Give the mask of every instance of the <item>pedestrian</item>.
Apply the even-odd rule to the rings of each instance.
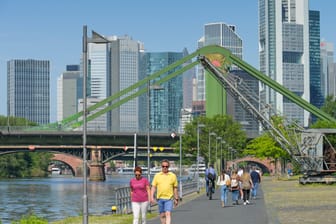
[[[227,203],[227,197],[229,188],[231,183],[229,175],[224,171],[226,170],[222,170],[221,174],[222,175],[218,176],[217,185],[220,186],[221,202],[221,206],[224,207]]]
[[[207,169],[206,169],[205,173],[206,187],[206,192],[208,197],[209,195],[209,183],[211,180],[212,184],[212,193],[216,192],[215,191],[215,182],[217,174],[216,173],[215,169],[214,169],[212,164],[211,163]]]
[[[239,182],[239,195],[241,200],[243,200],[243,193],[241,184],[242,184],[240,180]],[[243,174],[244,172],[244,169],[241,167],[240,166],[237,172],[237,174],[240,178]]]
[[[241,175],[240,181],[241,179],[241,183],[243,194],[243,204],[246,205],[250,203],[249,201],[250,193],[250,189],[253,188],[253,183],[250,174],[247,169],[245,169],[242,176]]]
[[[233,170],[231,176],[231,180],[230,189],[232,193],[232,199],[233,205],[237,205],[239,204],[238,201],[240,187],[239,186],[239,179],[240,179],[239,175],[238,175],[236,170]]]
[[[144,177],[142,177],[142,168],[137,166],[136,168],[135,166],[134,173],[135,177],[130,180],[131,198],[132,205],[133,219],[133,224],[138,224],[139,222],[139,218],[141,212],[141,218],[142,224],[146,224],[146,214],[149,202],[150,190],[149,181]]]
[[[260,172],[258,172],[255,166],[252,168],[252,172],[250,174],[253,184],[252,193],[251,191],[252,195],[252,198],[255,199],[256,199],[259,186],[259,185],[261,182],[261,176]]]
[[[177,206],[179,201],[178,194],[178,185],[177,178],[175,174],[169,171],[169,161],[165,159],[161,163],[162,171],[156,174],[155,174],[154,178],[152,182],[151,197],[151,203],[155,203],[154,195],[157,190],[156,198],[160,215],[161,224],[171,224],[171,214],[173,207],[173,205]]]

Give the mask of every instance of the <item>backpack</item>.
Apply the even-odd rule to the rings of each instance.
[[[231,182],[231,187],[234,188],[238,187],[238,183],[237,179],[232,179]]]
[[[209,180],[214,180],[215,178],[214,174],[209,172],[207,176]]]

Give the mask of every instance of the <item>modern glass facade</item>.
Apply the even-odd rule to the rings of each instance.
[[[319,108],[323,105],[324,99],[322,92],[321,86],[320,55],[320,11],[315,11],[309,10],[309,43],[310,65],[310,103]],[[316,121],[316,116],[312,116],[313,122]]]
[[[174,78],[169,81],[162,84],[159,89],[157,88],[151,88],[150,93],[150,130],[154,132],[165,132],[178,131],[179,124],[180,112],[182,108],[183,100],[183,84],[182,80],[183,78],[181,75]],[[146,70],[147,76],[154,73],[183,58],[183,53],[175,52],[160,52],[158,53],[145,53],[146,57]],[[180,68],[176,68],[168,73],[161,76],[160,79],[175,71]],[[146,106],[146,104],[141,106]]]
[[[274,0],[259,0],[259,43],[260,71],[287,88],[296,94],[309,102],[310,98],[309,45],[309,24],[308,1],[304,0],[284,0],[280,1]],[[263,84],[260,90],[261,100],[268,104],[270,104],[274,111],[280,112],[284,116],[290,121],[298,121],[301,125],[308,126],[309,113],[290,101]]]
[[[37,60],[29,59],[25,60],[15,59],[7,62],[7,90],[8,112],[9,116],[21,117],[40,124],[48,124],[50,121],[50,62],[47,60]]]

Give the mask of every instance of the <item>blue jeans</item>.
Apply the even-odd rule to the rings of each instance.
[[[160,214],[165,212],[167,211],[171,212],[173,208],[173,200],[169,199],[159,199],[157,200],[159,211]]]
[[[227,204],[228,187],[226,185],[222,185],[220,190],[221,196],[221,201],[225,202],[223,203],[226,204]]]
[[[215,187],[214,182],[213,180],[206,180],[206,193],[208,193],[209,186],[209,182],[212,181],[212,193],[216,192],[215,191]]]
[[[234,202],[238,201],[239,191],[240,190],[232,190],[232,202]]]
[[[257,192],[259,187],[259,183],[257,182],[252,184],[255,186],[252,188],[252,197],[256,197],[257,196]]]

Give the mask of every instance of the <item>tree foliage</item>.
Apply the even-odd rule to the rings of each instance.
[[[276,159],[289,157],[288,153],[283,149],[279,146],[279,145],[268,133],[264,133],[264,134],[252,140],[247,144],[246,149],[245,149],[243,154],[245,155],[249,155],[254,156],[261,159],[268,158]]]
[[[185,132],[182,137],[182,147],[183,161],[189,163],[195,163],[195,159],[197,154],[197,130],[198,124],[202,124],[205,126],[200,129],[199,143],[200,147],[200,156],[204,158],[207,162],[209,158],[209,133],[213,132],[216,133],[217,137],[221,137],[224,142],[226,143],[222,143],[213,136],[211,136],[210,143],[210,147],[211,157],[214,161],[216,146],[216,142],[217,140],[217,157],[221,156],[220,155],[220,150],[222,146],[223,156],[228,155],[228,147],[232,147],[237,150],[237,154],[241,154],[245,145],[246,141],[246,134],[241,128],[240,124],[232,119],[232,117],[228,116],[217,115],[212,118],[209,118],[202,116],[196,118],[190,123],[185,126]],[[179,149],[179,144],[178,141],[174,146],[176,149],[177,153]]]
[[[0,155],[0,178],[11,178],[34,177],[43,177],[48,175],[48,167],[52,155],[51,153],[23,152],[25,153],[18,153],[6,154]],[[23,126],[27,125],[32,126],[38,125],[23,118],[7,117],[0,116],[0,126],[7,126],[9,121],[10,126]]]

